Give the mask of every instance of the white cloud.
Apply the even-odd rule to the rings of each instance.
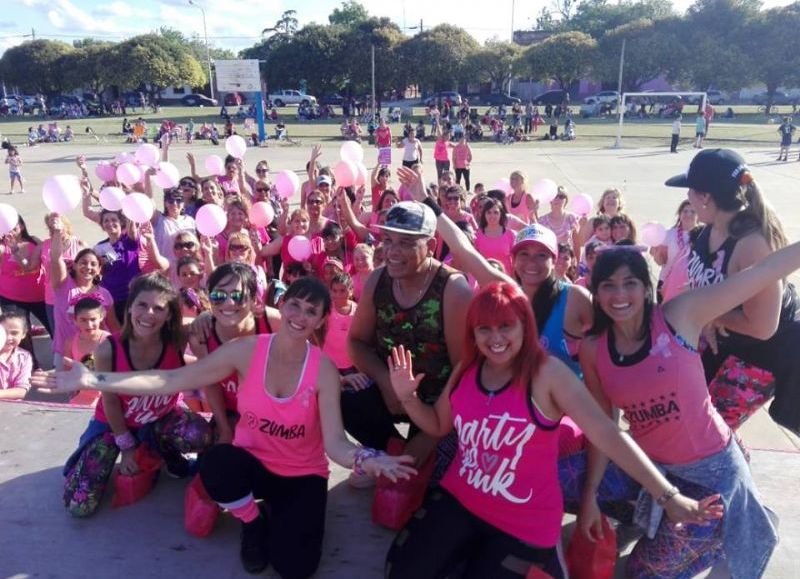
[[[102,5],[96,8],[92,11],[92,15],[100,17],[107,16],[130,18],[133,14],[133,10],[127,2],[117,1],[106,5]]]

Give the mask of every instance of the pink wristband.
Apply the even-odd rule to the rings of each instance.
[[[114,435],[114,440],[116,445],[119,449],[123,451],[132,449],[136,447],[137,443],[136,439],[130,431],[126,431],[125,433],[118,435]]]

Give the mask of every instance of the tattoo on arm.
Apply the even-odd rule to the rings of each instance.
[[[106,382],[106,377],[105,375],[101,373],[102,374],[97,374],[96,377],[97,382]]]

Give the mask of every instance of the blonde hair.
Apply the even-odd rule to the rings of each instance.
[[[63,225],[63,232],[69,237],[73,237],[74,234],[71,222],[66,216],[56,212],[49,212],[44,217],[44,222],[49,231],[50,229],[48,221],[54,218],[59,218]]]
[[[624,206],[624,199],[622,193],[619,189],[615,188],[607,188],[602,194],[598,204],[598,214],[605,214],[604,203],[606,198],[612,195],[616,195],[618,199],[618,213],[623,212]]]
[[[735,238],[740,238],[753,232],[758,231],[764,237],[771,249],[775,251],[786,246],[788,242],[781,223],[773,209],[769,206],[756,182],[753,180],[741,186],[736,194],[736,199],[739,203],[739,211],[729,223],[729,234]]]
[[[520,170],[514,170],[509,174],[509,179],[516,177],[521,180],[523,185],[522,189],[527,190],[528,181],[525,173]]]
[[[237,242],[242,245],[246,245],[249,249],[249,257],[248,261],[251,265],[255,263],[255,256],[252,242],[248,234],[241,232],[234,232],[229,235],[227,241],[225,261],[229,261],[231,257],[230,247]]]

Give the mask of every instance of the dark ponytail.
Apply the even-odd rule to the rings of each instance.
[[[739,211],[730,222],[729,229],[730,235],[735,238],[740,238],[757,231],[765,238],[771,249],[775,251],[787,245],[787,240],[781,224],[773,209],[767,203],[755,180],[751,180],[745,184],[741,186],[736,196]]]

